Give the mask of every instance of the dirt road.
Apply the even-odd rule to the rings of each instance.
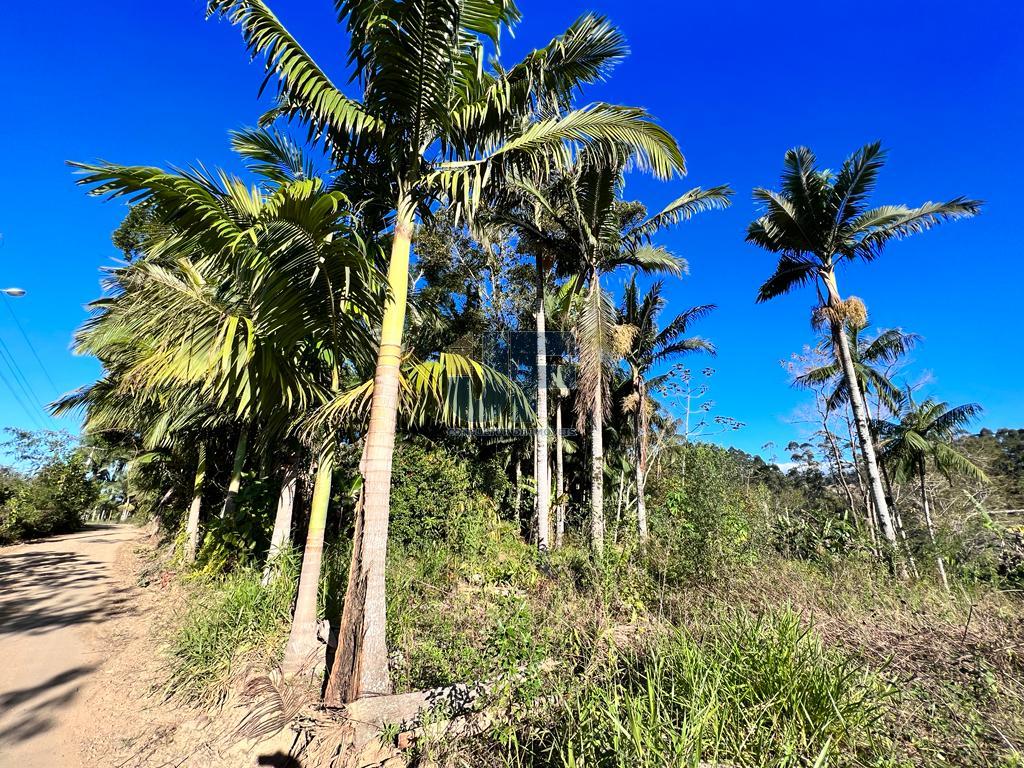
[[[83,693],[94,681],[108,650],[92,641],[105,624],[132,610],[131,595],[110,573],[119,548],[142,536],[136,527],[94,526],[81,533],[0,549],[0,768],[83,768],[79,755],[78,735],[89,727],[90,714],[83,705]]]

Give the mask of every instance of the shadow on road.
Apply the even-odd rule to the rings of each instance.
[[[96,589],[110,582],[106,564],[72,552],[29,550],[0,556],[0,636],[15,634],[36,634],[55,628],[88,623],[124,615],[128,602],[127,596],[121,592]]]
[[[62,709],[68,706],[78,694],[81,680],[96,667],[89,665],[66,670],[37,685],[0,694],[0,712],[12,712],[16,707],[20,708],[0,731],[0,748],[30,739],[53,727]]]

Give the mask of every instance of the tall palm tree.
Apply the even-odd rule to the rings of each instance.
[[[693,188],[650,218],[640,203],[624,203],[618,198],[623,184],[623,165],[585,151],[578,163],[545,188],[521,185],[541,209],[552,229],[544,234],[553,250],[558,250],[563,256],[558,268],[567,276],[566,295],[575,297],[577,309],[574,333],[577,344],[580,395],[577,399],[577,420],[582,432],[589,427],[591,452],[591,545],[598,554],[604,550],[603,484],[604,479],[602,426],[609,404],[607,395],[608,371],[628,348],[633,330],[618,323],[614,303],[601,284],[602,275],[628,265],[647,273],[681,274],[683,262],[665,249],[651,244],[652,236],[667,226],[687,219],[701,211],[728,206],[731,190],[724,186],[707,189]]]
[[[650,418],[655,405],[651,399],[651,391],[661,385],[670,374],[652,377],[653,368],[686,353],[701,351],[715,354],[714,344],[700,337],[685,337],[691,324],[707,315],[714,309],[714,305],[699,305],[681,312],[663,328],[658,327],[659,316],[668,302],[662,294],[664,285],[662,281],[655,282],[644,295],[640,297],[635,272],[626,288],[618,314],[618,324],[635,328],[625,359],[629,376],[628,393],[624,402],[625,409],[633,414],[635,490],[637,495],[637,520],[639,537],[643,540],[647,538],[648,528],[645,498],[650,434]]]
[[[843,371],[876,511],[884,535],[890,546],[896,545],[896,532],[886,499],[870,433],[867,413],[845,326],[863,317],[864,309],[857,299],[842,300],[835,271],[841,264],[855,260],[874,261],[889,242],[922,232],[944,221],[972,216],[980,212],[981,202],[961,197],[942,203],[928,202],[914,209],[901,205],[867,206],[885,157],[879,143],[867,144],[846,160],[837,174],[816,168],[816,158],[808,148],[799,147],[786,152],[780,192],[757,188],[753,198],[764,207],[764,214],[748,226],[747,241],[779,256],[775,272],[761,286],[756,301],[764,302],[811,283],[817,287],[819,306],[815,316],[829,326],[838,365]]]
[[[682,170],[683,160],[673,139],[641,110],[598,104],[576,110],[551,110],[581,85],[594,81],[623,53],[619,35],[602,19],[586,15],[555,41],[508,69],[488,65],[486,51],[520,15],[512,0],[336,0],[337,17],[347,32],[349,75],[362,94],[362,101],[347,96],[304,50],[261,0],[210,0],[209,13],[224,15],[241,28],[250,52],[264,57],[269,77],[277,76],[281,106],[275,113],[301,121],[331,148],[347,184],[360,187],[392,229],[387,271],[390,297],[382,320],[372,401],[363,462],[364,487],[336,656],[324,700],[330,705],[392,690],[387,660],[385,571],[392,462],[397,415],[412,236],[417,216],[441,195],[456,200],[467,213],[473,212],[485,187],[510,174],[568,160],[576,143],[603,140],[628,145],[639,162],[665,177]],[[549,111],[543,119],[529,120],[541,104]]]
[[[897,482],[915,479],[919,482],[923,515],[932,547],[936,544],[935,527],[932,519],[926,482],[928,466],[933,466],[951,485],[954,474],[982,481],[987,481],[986,473],[957,448],[955,440],[965,433],[967,425],[979,416],[982,409],[978,404],[967,404],[950,408],[946,403],[929,398],[917,404],[909,387],[898,406],[897,421],[877,423],[877,427],[882,441],[882,455],[892,468]],[[947,574],[942,556],[936,552],[936,564],[944,589],[949,590]]]

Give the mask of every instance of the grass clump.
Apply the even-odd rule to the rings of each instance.
[[[506,764],[518,768],[679,768],[721,764],[778,768],[881,765],[888,744],[876,728],[895,689],[859,662],[825,646],[815,632],[789,609],[756,616],[741,611],[699,635],[674,627],[638,647],[608,653],[601,662],[578,668],[548,689],[548,699],[557,703],[540,709],[532,727],[506,732]]]
[[[186,618],[174,631],[169,643],[170,669],[166,686],[168,695],[192,701],[208,701],[223,697],[234,674],[245,665],[251,664],[261,669],[268,668],[279,660],[289,628],[298,570],[298,560],[295,554],[282,555],[276,575],[266,587],[262,582],[262,570],[250,564],[224,575],[199,581],[189,601]]]

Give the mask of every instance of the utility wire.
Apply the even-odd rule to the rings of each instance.
[[[0,356],[12,376],[14,384],[20,389],[27,402],[33,409],[37,408],[49,417],[48,411],[39,399],[31,385],[28,381],[6,343],[0,337]]]
[[[1,369],[0,372],[0,380],[7,386],[15,400],[19,404],[26,414],[39,429],[44,429],[37,416],[34,408],[29,408],[21,398],[18,392],[11,384]]]
[[[60,396],[60,390],[54,382],[37,351],[13,309],[11,305],[11,300],[4,294],[3,299],[8,312],[11,316],[36,361],[53,390],[55,396]]]

